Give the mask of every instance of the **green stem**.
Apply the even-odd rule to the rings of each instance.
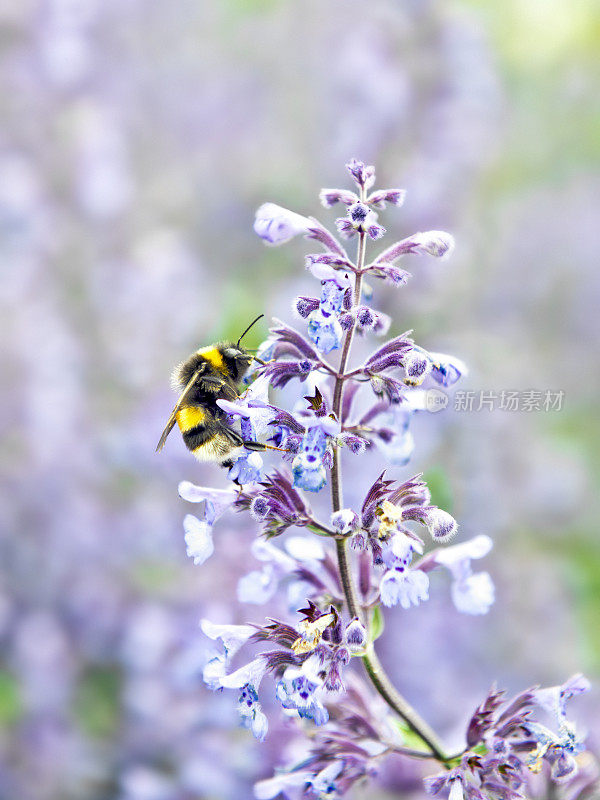
[[[433,757],[443,763],[447,761],[443,748],[435,733],[402,696],[393,685],[382,666],[372,644],[362,659],[364,665],[374,687],[387,704],[402,718],[413,732],[417,734],[430,750]],[[339,571],[346,602],[350,615],[364,621],[364,612],[358,597],[353,577],[346,539],[336,539],[336,545]],[[345,374],[354,334],[355,323],[345,335],[333,396],[333,413],[342,425],[341,412],[345,379],[351,376]],[[334,446],[331,480],[332,507],[334,512],[343,509],[343,495],[340,448]],[[353,307],[360,303],[366,244],[366,235],[360,232],[359,237],[353,301]]]

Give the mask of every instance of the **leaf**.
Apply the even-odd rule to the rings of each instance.
[[[373,611],[370,628],[370,641],[374,642],[380,637],[384,630],[385,624],[384,616],[380,606],[376,606]]]
[[[93,665],[82,674],[76,690],[74,701],[74,711],[77,722],[88,735],[94,738],[110,738],[114,736],[119,724],[119,710],[121,701],[122,683],[122,676],[118,667],[109,665]]]
[[[6,670],[0,670],[0,730],[6,728],[10,727],[19,721],[23,712],[22,700],[19,688],[19,684],[17,678]]]
[[[430,752],[428,747],[421,737],[410,728],[405,721],[399,718],[391,716],[390,721],[398,731],[402,738],[402,745],[406,747],[424,752]]]

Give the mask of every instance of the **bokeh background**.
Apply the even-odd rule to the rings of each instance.
[[[406,265],[415,277],[401,292],[375,290],[375,303],[394,316],[395,332],[411,327],[422,345],[461,356],[472,369],[463,390],[564,390],[561,412],[446,412],[417,419],[415,458],[397,477],[425,469],[436,499],[459,519],[463,536],[489,533],[496,545],[486,564],[497,585],[497,604],[486,618],[458,617],[442,582],[427,607],[389,612],[382,656],[407,695],[448,740],[459,741],[466,719],[494,679],[512,691],[539,682],[552,686],[580,669],[597,681],[600,676],[600,598],[598,365],[600,141],[600,6],[592,0],[305,0],[301,4],[279,0],[1,0],[0,5],[0,271],[2,482],[0,561],[0,796],[4,800],[182,800],[250,797],[253,780],[269,775],[282,753],[272,737],[262,746],[236,727],[235,700],[205,691],[197,675],[209,650],[197,626],[201,615],[220,621],[262,620],[263,608],[240,609],[235,602],[236,580],[249,568],[252,530],[232,515],[221,520],[213,560],[199,569],[186,560],[181,521],[188,509],[176,494],[179,479],[223,484],[224,476],[191,460],[176,435],[158,457],[153,450],[173,401],[169,386],[171,366],[198,346],[239,331],[260,311],[290,319],[290,299],[314,288],[303,266],[304,242],[269,250],[251,233],[256,205],[269,199],[332,224],[336,213],[317,208],[320,186],[348,185],[343,165],[352,156],[377,164],[381,184],[407,188],[406,205],[381,217],[396,238],[430,228],[450,230],[458,240],[454,258],[443,264],[423,258]],[[600,705],[597,689],[572,709],[597,742]],[[412,788],[392,771],[372,793],[398,796]]]

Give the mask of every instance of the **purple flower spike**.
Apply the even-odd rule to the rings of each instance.
[[[331,233],[315,219],[311,217],[309,229],[307,233],[307,238],[316,239],[327,251],[343,261],[349,263],[348,257],[344,249]]]
[[[329,718],[329,714],[320,699],[322,692],[323,680],[319,673],[319,662],[317,656],[311,656],[300,668],[290,667],[286,670],[281,681],[276,686],[276,697],[284,708],[297,710],[300,717],[307,719],[312,719],[317,726],[325,724]]]
[[[289,361],[271,362],[263,369],[262,374],[268,376],[272,386],[275,388],[281,388],[294,378],[304,381],[308,375],[317,365],[314,361],[305,360],[299,361]]]
[[[274,318],[275,325],[270,330],[271,337],[275,341],[276,345],[273,357],[276,358],[284,354],[289,354],[310,359],[317,359],[317,354],[315,350],[312,346],[302,335],[282,321]]]
[[[577,674],[560,686],[527,689],[509,700],[494,685],[468,721],[465,744],[447,748],[391,686],[382,666],[377,663],[377,642],[393,606],[409,610],[429,600],[430,572],[443,566],[451,575],[451,599],[460,613],[484,615],[495,600],[491,575],[472,566],[492,549],[491,538],[482,536],[441,548],[457,532],[457,520],[434,504],[422,473],[403,480],[387,478],[380,464],[406,465],[415,447],[409,424],[418,413],[439,411],[450,398],[435,386],[452,387],[468,370],[455,356],[429,352],[413,342],[410,330],[376,347],[366,360],[350,350],[355,342],[388,331],[391,318],[375,309],[371,275],[395,287],[404,285],[411,275],[396,264],[404,256],[417,253],[445,259],[455,246],[451,235],[435,230],[417,233],[392,244],[373,259],[373,242],[385,234],[377,211],[404,203],[403,189],[373,189],[375,168],[353,158],[347,165],[356,190],[323,188],[319,198],[326,208],[342,204],[337,229],[344,238],[359,237],[356,256],[350,257],[340,241],[317,220],[267,202],[258,209],[254,230],[269,244],[281,244],[301,234],[311,242],[305,268],[320,282],[319,297],[297,296],[291,308],[307,325],[301,332],[277,319],[240,382],[229,381],[229,388],[206,373],[191,381],[190,392],[215,392],[216,414],[236,427],[246,445],[228,473],[238,490],[217,490],[181,483],[180,496],[201,506],[198,516],[187,515],[184,524],[187,554],[201,564],[213,553],[212,524],[232,504],[259,533],[250,550],[256,562],[237,576],[237,600],[255,606],[268,603],[264,624],[216,625],[205,620],[201,627],[217,646],[206,662],[203,641],[174,665],[188,680],[201,672],[208,688],[236,690],[241,725],[263,742],[270,726],[259,700],[260,681],[266,677],[288,720],[278,729],[294,763],[255,785],[255,799],[326,800],[344,796],[379,770],[383,758],[428,759],[399,777],[413,794],[418,773],[434,761],[446,770],[425,780],[427,790],[442,800],[511,800],[553,792],[547,782],[563,783],[558,794],[572,800],[590,792],[598,776],[591,754],[581,758],[585,740],[566,715],[567,700],[590,689],[588,680]],[[267,456],[288,463],[289,469],[262,474],[262,460],[254,443],[268,442],[279,453]],[[252,660],[242,666],[230,662],[244,644],[252,645]],[[322,495],[311,510],[307,493],[321,491],[331,479],[330,503]],[[175,629],[165,650],[167,677],[172,673],[171,647],[180,637]],[[392,721],[391,711],[403,718],[416,736],[408,738]],[[305,734],[304,745],[288,738],[295,717],[299,734]],[[368,668],[361,678],[349,665],[357,656]],[[415,521],[428,528],[434,544],[417,535]],[[225,361],[234,357],[227,345],[218,347]],[[415,625],[422,622],[420,611],[409,612]],[[343,345],[341,357],[326,356]],[[301,617],[295,624],[280,612]]]
[[[354,618],[347,626],[344,633],[344,638],[349,650],[353,653],[359,652],[361,650],[367,645],[367,631],[357,618]]]
[[[310,219],[273,203],[265,203],[257,209],[254,225],[254,231],[267,243],[271,245],[279,245],[287,242],[296,236],[308,232],[311,225]]]

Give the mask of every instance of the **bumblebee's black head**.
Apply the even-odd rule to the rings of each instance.
[[[243,348],[233,343],[226,342],[218,347],[224,360],[226,368],[234,381],[239,381],[246,373],[250,364],[253,360],[253,356]]]

